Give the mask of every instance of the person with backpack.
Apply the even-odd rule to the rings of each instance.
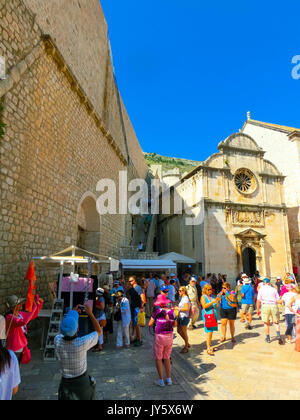
[[[117,350],[122,348],[124,343],[125,348],[130,348],[130,334],[129,330],[131,321],[131,314],[129,301],[124,295],[124,293],[121,289],[114,294],[112,295],[116,300],[116,305],[114,309],[114,319],[117,323],[117,329],[116,346]]]
[[[178,313],[178,324],[177,329],[178,333],[183,339],[185,343],[184,347],[180,353],[188,353],[190,345],[189,343],[189,339],[188,335],[187,328],[189,324],[191,316],[191,304],[188,296],[186,287],[182,286],[179,290],[179,294],[181,298],[179,304],[175,309]]]
[[[143,312],[145,305],[145,295],[143,290],[137,283],[135,276],[131,276],[129,279],[130,288],[127,293],[127,295],[130,299],[131,319],[133,329],[133,333],[132,337],[134,346],[138,347],[143,344],[142,339],[141,329],[138,323],[138,316],[139,312]]]
[[[96,297],[94,314],[97,321],[98,322],[101,329],[101,332],[98,339],[98,342],[92,350],[92,352],[99,352],[103,350],[104,339],[103,328],[106,326],[107,322],[105,312],[105,302],[104,293],[105,293],[104,289],[100,288],[99,287],[96,291]]]
[[[254,289],[251,284],[251,279],[247,278],[243,278],[243,285],[241,289],[241,295],[242,299],[241,301],[242,305],[242,309],[243,319],[246,323],[245,329],[252,330],[252,320],[254,311],[255,293]]]
[[[231,291],[231,287],[229,283],[224,283],[223,285],[222,292],[218,295],[221,299],[220,307],[221,325],[222,337],[219,342],[223,343],[226,339],[227,325],[229,322],[229,326],[231,335],[231,339],[232,343],[236,343],[235,336],[235,321],[237,318],[237,309],[238,307],[237,296],[235,292]]]
[[[160,294],[154,304],[155,308],[149,323],[149,327],[155,327],[154,357],[156,362],[156,366],[159,378],[155,383],[157,385],[163,387],[165,386],[163,372],[164,366],[166,371],[166,383],[168,386],[172,386],[171,371],[171,356],[173,344],[173,329],[177,325],[175,313],[173,309],[169,309],[168,306],[171,302],[164,294]]]

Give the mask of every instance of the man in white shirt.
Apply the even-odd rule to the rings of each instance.
[[[272,318],[276,329],[278,342],[281,346],[283,343],[280,333],[280,324],[279,326],[280,318],[280,313],[278,305],[280,302],[280,298],[278,293],[276,289],[272,287],[271,282],[269,278],[265,278],[263,281],[263,286],[259,290],[257,300],[257,313],[260,317],[260,313],[265,326],[266,342],[269,343],[271,342],[270,337],[270,319]]]
[[[83,337],[77,337],[79,314],[79,309],[69,311],[61,323],[60,328],[61,334],[57,335],[54,340],[55,348],[56,353],[61,365],[61,369],[62,379],[59,387],[58,400],[95,400],[95,381],[87,375],[87,352],[97,344],[98,339],[102,332],[102,329],[93,314],[91,309],[88,304],[83,305],[86,313],[89,317],[95,331]]]

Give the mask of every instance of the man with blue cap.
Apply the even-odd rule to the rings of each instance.
[[[60,326],[60,332],[62,333],[55,337],[54,342],[57,356],[61,364],[62,379],[59,388],[59,400],[95,400],[95,381],[87,375],[87,352],[97,344],[98,338],[102,333],[102,329],[94,316],[89,305],[85,304],[84,306],[86,314],[90,317],[95,332],[83,337],[77,337],[79,317],[80,308],[77,305],[76,310],[71,310],[67,313]]]
[[[274,323],[276,329],[278,342],[281,346],[283,343],[280,333],[280,311],[278,305],[280,302],[280,298],[278,293],[276,289],[271,285],[271,281],[268,277],[263,280],[263,286],[259,290],[257,300],[257,314],[262,317],[262,321],[264,322],[266,337],[266,342],[269,343],[271,342],[270,337],[270,320],[272,319]]]

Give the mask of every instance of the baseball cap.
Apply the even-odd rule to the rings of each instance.
[[[247,277],[243,279],[243,284],[251,284],[251,280]]]
[[[162,292],[170,290],[168,288],[168,286],[164,285],[163,285],[162,284],[161,289]]]
[[[7,297],[7,305],[9,308],[13,308],[20,304],[25,302],[27,300],[24,298],[20,298],[14,295]]]
[[[190,282],[197,282],[196,278],[195,277],[191,277]]]
[[[61,323],[60,328],[61,333],[65,336],[69,337],[73,337],[76,335],[78,328],[79,315],[77,311],[71,310],[70,310],[65,317]]]
[[[242,278],[248,278],[248,275],[247,274],[243,273],[241,277]]]
[[[114,284],[117,285],[121,284],[120,283],[117,279]]]
[[[5,340],[6,338],[6,326],[5,319],[4,317],[0,315],[0,340]]]
[[[170,277],[176,277],[176,275],[174,274],[170,274]]]
[[[99,287],[96,291],[96,295],[98,296],[102,296],[104,293],[104,289],[100,288]]]
[[[266,277],[266,278],[263,279],[263,282],[265,283],[269,283],[272,281],[270,279]]]

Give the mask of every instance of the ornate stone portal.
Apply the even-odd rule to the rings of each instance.
[[[246,250],[250,249],[254,251],[256,259],[256,268],[262,276],[266,276],[265,253],[265,239],[266,235],[260,233],[252,229],[248,229],[235,235],[236,239],[236,244],[238,260],[238,264],[239,272],[246,271],[245,267],[245,263],[243,259],[243,255]],[[250,267],[249,275],[253,275],[256,270],[252,267]]]

